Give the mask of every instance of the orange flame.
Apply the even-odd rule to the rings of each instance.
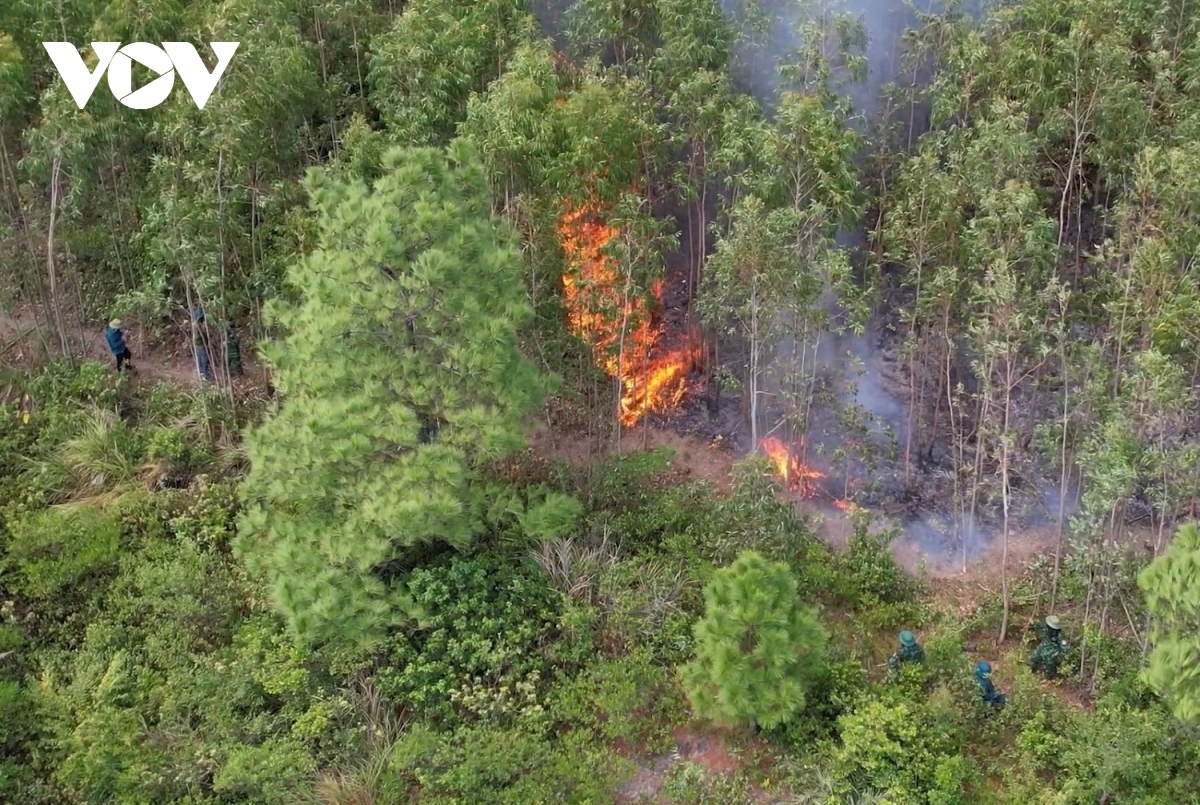
[[[809,481],[825,477],[822,473],[804,465],[797,456],[793,455],[788,447],[775,437],[766,437],[760,441],[760,445],[775,469],[776,474],[783,480],[787,488],[801,492],[806,495],[811,494],[811,487]]]
[[[619,379],[621,384],[620,420],[624,426],[633,426],[650,410],[668,410],[679,404],[686,389],[686,376],[693,363],[691,350],[679,349],[657,359],[651,359],[651,353],[662,332],[654,327],[646,301],[640,297],[628,298],[613,263],[602,251],[620,231],[598,221],[588,208],[580,208],[565,214],[560,222],[559,232],[572,269],[563,276],[568,321],[572,331],[592,344],[599,364],[606,373]],[[654,298],[661,300],[662,284],[660,280],[650,289]]]

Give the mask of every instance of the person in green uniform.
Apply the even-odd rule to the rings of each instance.
[[[889,671],[888,675],[889,679],[895,679],[899,672],[900,665],[906,662],[922,663],[924,659],[924,651],[911,631],[906,630],[899,633],[899,647],[888,660]]]
[[[1055,615],[1050,615],[1045,618],[1044,622],[1033,623],[1029,626],[1039,635],[1039,642],[1029,659],[1029,667],[1036,673],[1040,673],[1049,680],[1057,675],[1059,665],[1069,649],[1062,635],[1060,619]]]
[[[1007,702],[1006,697],[996,689],[991,679],[991,665],[986,661],[982,661],[976,664],[975,678],[980,688],[983,701],[992,706],[998,708],[1003,707]]]
[[[224,326],[225,334],[226,355],[228,366],[228,370],[231,377],[242,377],[244,372],[241,354],[240,339],[232,323],[227,321]]]

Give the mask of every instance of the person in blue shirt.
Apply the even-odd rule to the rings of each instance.
[[[113,319],[109,324],[105,332],[106,341],[110,350],[116,361],[116,368],[119,373],[125,368],[132,369],[131,354],[124,339],[124,333],[121,328],[122,322],[118,319]]]

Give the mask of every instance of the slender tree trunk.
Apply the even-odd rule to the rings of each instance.
[[[51,198],[47,239],[47,270],[53,318],[63,356],[70,361],[71,357],[61,310],[58,288],[58,281],[55,254],[55,236],[59,196],[59,179],[61,171],[61,163],[59,158],[55,157],[52,164],[51,191]]]
[[[758,403],[759,353],[761,348],[759,332],[759,312],[757,294],[757,278],[753,278],[751,286],[750,313],[751,317],[749,387],[750,385],[750,410],[751,430],[753,449],[757,451],[759,443],[758,414]]]
[[[1011,610],[1011,599],[1008,580],[1008,565],[1010,526],[1010,490],[1009,455],[1012,375],[1011,356],[1006,359],[1005,393],[1001,445],[1001,470],[1003,537],[1001,579],[1002,585],[1003,611],[999,637],[1000,642],[1005,641]]]
[[[1066,361],[1065,339],[1060,345],[1060,369],[1063,379],[1063,413],[1060,443],[1060,477],[1059,510],[1057,520],[1057,530],[1050,602],[1051,610],[1055,607],[1061,570],[1061,563],[1065,534],[1065,504],[1070,477],[1067,453],[1067,448],[1069,417],[1069,368]]]

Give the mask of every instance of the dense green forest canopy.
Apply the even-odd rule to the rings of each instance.
[[[902,37],[890,5],[809,0],[579,0],[531,5],[523,0],[7,0],[0,12],[0,802],[85,805],[677,803],[1156,805],[1200,803],[1200,540],[1200,16],[1187,0],[1013,0],[979,10],[913,14]],[[91,42],[192,42],[211,68],[210,41],[241,44],[203,110],[181,85],[156,109],[127,109],[101,84],[80,110],[41,44],[74,42],[91,68]],[[937,503],[963,547],[962,576],[905,572],[891,550],[904,533],[876,505],[896,498]],[[714,420],[732,408],[750,448],[789,443],[774,464],[674,434],[683,451],[631,450],[665,431],[655,416],[709,391]],[[845,546],[788,489],[812,461],[843,481]],[[894,376],[890,408],[831,385],[830,364],[853,376],[846,342]],[[103,332],[117,318],[133,352],[133,373],[114,372]],[[900,630],[915,632],[923,660],[890,663]],[[985,703],[973,675],[983,660],[1008,706]],[[840,427],[829,454],[803,453],[831,418]],[[968,532],[987,533],[991,551],[968,568]],[[1066,643],[1048,643],[1048,614],[1060,617]],[[211,383],[195,378],[201,348],[215,367]]]

